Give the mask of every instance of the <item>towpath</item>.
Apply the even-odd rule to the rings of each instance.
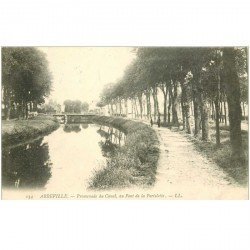
[[[154,189],[155,192],[166,193],[172,196],[180,196],[185,199],[248,199],[248,189],[240,186],[221,169],[215,164],[199,153],[189,139],[180,133],[172,131],[167,128],[159,128],[155,126],[153,127],[156,131],[160,142],[160,156],[157,169],[156,182]]]

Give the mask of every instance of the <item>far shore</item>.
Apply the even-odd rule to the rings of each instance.
[[[2,145],[11,145],[23,142],[24,141],[34,139],[40,136],[45,135],[57,129],[60,125],[56,118],[52,116],[46,115],[38,115],[38,116],[31,119],[25,120],[20,120],[16,119],[10,120],[2,120]]]

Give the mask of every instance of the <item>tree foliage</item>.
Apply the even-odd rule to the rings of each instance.
[[[65,107],[64,110],[65,113],[75,113],[88,112],[89,106],[90,105],[86,102],[83,102],[83,103],[79,100],[71,100],[67,99],[69,100],[65,100],[63,104],[64,104]]]
[[[3,101],[5,114],[5,118],[9,119],[12,111],[12,116],[20,116],[28,118],[28,110],[36,110],[38,104],[42,104],[49,95],[51,90],[51,75],[48,69],[48,63],[44,54],[36,48],[30,47],[4,47],[2,50],[2,83]]]
[[[213,47],[195,47],[191,48],[179,47],[163,47],[151,48],[143,47],[136,50],[137,56],[135,60],[129,65],[121,79],[115,83],[106,85],[101,95],[100,105],[103,106],[107,105],[111,115],[127,115],[127,101],[130,100],[132,107],[132,113],[137,117],[146,117],[155,121],[161,117],[159,101],[159,91],[161,91],[164,98],[163,113],[163,119],[164,125],[173,126],[178,126],[182,124],[183,129],[190,133],[192,132],[191,124],[194,123],[194,135],[198,136],[201,130],[202,140],[207,141],[209,138],[209,119],[217,119],[217,144],[220,145],[219,130],[219,120],[227,121],[226,113],[229,112],[230,127],[235,123],[231,121],[242,119],[236,113],[232,114],[235,104],[238,108],[241,102],[247,102],[247,84],[248,80],[247,67],[247,51],[245,47],[229,48],[231,54],[227,57],[223,56],[226,52],[225,48]],[[241,140],[240,132],[232,129],[234,136],[230,140],[235,144],[242,145],[236,142]],[[235,69],[234,80],[234,85],[229,78],[230,73],[228,69]],[[239,96],[239,99],[232,101],[234,96]],[[215,110],[211,116],[212,110]]]

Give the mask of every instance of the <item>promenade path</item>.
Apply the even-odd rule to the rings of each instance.
[[[166,192],[171,196],[180,196],[185,199],[248,199],[248,188],[240,186],[221,169],[214,163],[199,153],[189,139],[180,133],[172,131],[167,128],[159,128],[154,125],[153,127],[156,131],[160,142],[160,156],[158,164],[156,179],[157,177],[156,183],[153,189],[159,193]]]

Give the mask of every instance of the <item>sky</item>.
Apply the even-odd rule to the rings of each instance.
[[[85,101],[89,103],[98,101],[101,92],[105,84],[116,82],[120,78],[122,77],[125,69],[132,61],[135,56],[131,47],[38,47],[46,54],[49,65],[49,69],[53,76],[53,81],[52,86],[53,90],[49,98],[57,101],[58,103],[63,104],[63,101],[67,99]]]

